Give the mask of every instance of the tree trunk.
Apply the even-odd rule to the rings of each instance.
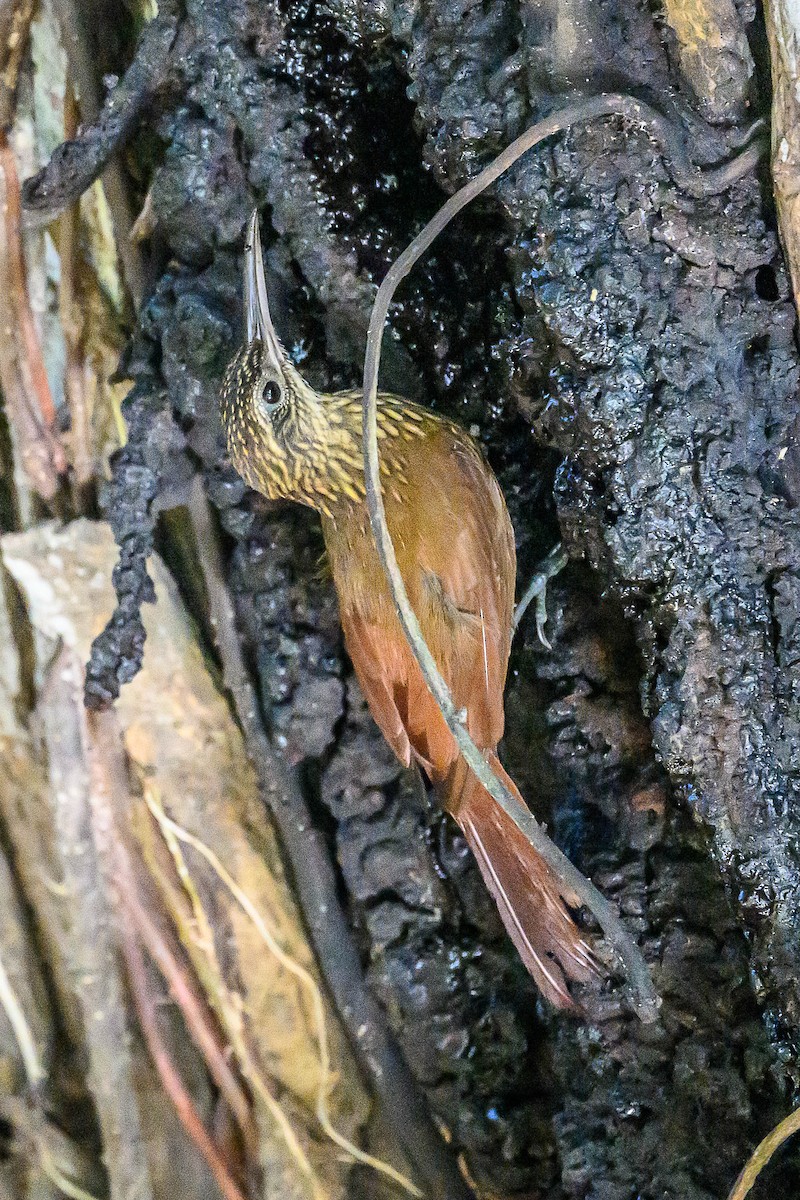
[[[546,1012],[506,937],[454,824],[431,805],[416,774],[401,770],[371,721],[343,651],[332,584],[318,566],[323,543],[314,515],[249,493],[226,461],[218,411],[220,378],[240,335],[243,227],[254,205],[264,214],[272,317],[295,361],[319,390],[358,386],[371,299],[389,264],[443,200],[534,120],[582,92],[629,91],[672,121],[698,170],[735,157],[770,96],[764,16],[733,0],[668,0],[662,13],[636,0],[601,5],[580,0],[411,2],[194,0],[182,12],[160,5],[174,58],[127,150],[128,183],[142,218],[150,282],[122,363],[134,386],[124,408],[129,434],[101,503],[121,547],[116,620],[94,645],[88,698],[106,703],[138,669],[147,560],[156,538],[210,649],[214,639],[193,547],[183,535],[188,480],[199,474],[223,531],[223,572],[275,752],[330,851],[365,973],[412,1071],[479,1195],[604,1200],[708,1200],[726,1195],[751,1147],[788,1109],[798,1078],[800,947],[799,705],[800,575],[796,317],[766,171],[767,160],[716,195],[688,195],[646,127],[611,117],[572,130],[534,151],[446,232],[397,296],[381,381],[474,429],[502,483],[518,539],[521,590],[550,546],[562,538],[571,563],[548,590],[548,650],[527,620],[515,642],[507,695],[506,766],[568,854],[618,906],[643,948],[664,1003],[657,1024],[643,1027],[629,1011],[620,981],[588,996],[578,1019]],[[764,1194],[792,1194],[800,1169],[787,1153],[760,1184]],[[111,6],[99,4],[100,19],[82,34],[99,63]],[[382,1195],[377,1177],[360,1173],[363,1195]],[[115,48],[120,73],[134,51]]]

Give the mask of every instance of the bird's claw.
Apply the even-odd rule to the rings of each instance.
[[[548,649],[553,649],[544,632],[544,627],[547,621],[546,596],[548,582],[562,570],[569,560],[560,542],[551,550],[530,582],[514,613],[513,630],[516,631],[531,601],[536,601],[536,629],[539,640]]]

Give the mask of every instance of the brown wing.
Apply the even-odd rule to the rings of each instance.
[[[387,630],[370,621],[356,608],[342,606],[341,619],[347,647],[353,666],[374,718],[385,738],[403,764],[409,767],[413,758],[406,724],[406,715],[399,704],[398,683],[410,673],[407,658],[395,635],[387,638]]]
[[[493,750],[503,732],[503,695],[510,642],[515,568],[513,533],[500,489],[474,446],[454,427],[443,425],[401,464],[407,481],[402,499],[387,492],[387,518],[408,592],[427,641],[457,705],[467,710],[469,732],[480,747]],[[408,763],[413,755],[436,782],[446,777],[457,755],[455,744],[407,646],[365,523],[355,533],[351,524],[325,522],[325,534],[340,600],[342,624],[350,657],[377,723],[402,762]]]
[[[375,719],[398,756],[407,766],[416,757],[436,785],[443,802],[462,827],[506,928],[529,972],[555,1006],[571,1007],[568,979],[587,981],[594,969],[591,951],[570,917],[567,905],[573,900],[516,826],[459,758],[456,744],[422,678],[401,630],[368,529],[351,512],[349,521],[324,523],[348,650]],[[408,482],[403,504],[387,490],[387,518],[408,593],[427,642],[459,708],[466,708],[468,729],[496,773],[522,805],[521,795],[493,752],[503,731],[503,695],[511,633],[515,560],[512,530],[500,489],[475,450],[459,433],[444,425],[431,446],[404,469]]]
[[[418,612],[427,612],[426,620],[420,617],[427,640],[439,643],[443,659],[449,653],[445,674],[456,706],[467,710],[469,733],[481,749],[495,749],[505,728],[503,699],[511,637],[516,566],[513,532],[499,484],[472,443],[466,443],[461,433],[446,425],[439,436],[442,455],[449,464],[448,485],[432,510],[430,535],[419,547],[418,556],[425,596],[420,598]]]

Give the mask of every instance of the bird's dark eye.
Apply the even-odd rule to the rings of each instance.
[[[265,380],[261,386],[261,396],[262,404],[268,412],[275,410],[282,403],[282,390],[279,384],[273,380]]]

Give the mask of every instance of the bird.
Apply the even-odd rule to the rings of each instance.
[[[318,393],[304,380],[282,345],[271,320],[257,210],[248,222],[244,254],[244,339],[225,371],[221,392],[221,415],[231,462],[246,483],[269,499],[295,501],[317,510],[337,596],[346,649],[374,719],[402,765],[422,768],[442,805],[462,830],[509,936],[540,991],[558,1009],[576,1008],[569,984],[587,982],[597,971],[592,949],[572,917],[578,900],[532,847],[513,820],[472,774],[423,678],[400,624],[369,525],[363,469],[361,392]],[[523,798],[496,752],[504,730],[504,690],[511,644],[516,570],[515,538],[502,491],[479,446],[461,425],[395,394],[378,393],[377,414],[381,482],[386,518],[405,586],[428,645],[474,740],[492,769],[523,810]]]

